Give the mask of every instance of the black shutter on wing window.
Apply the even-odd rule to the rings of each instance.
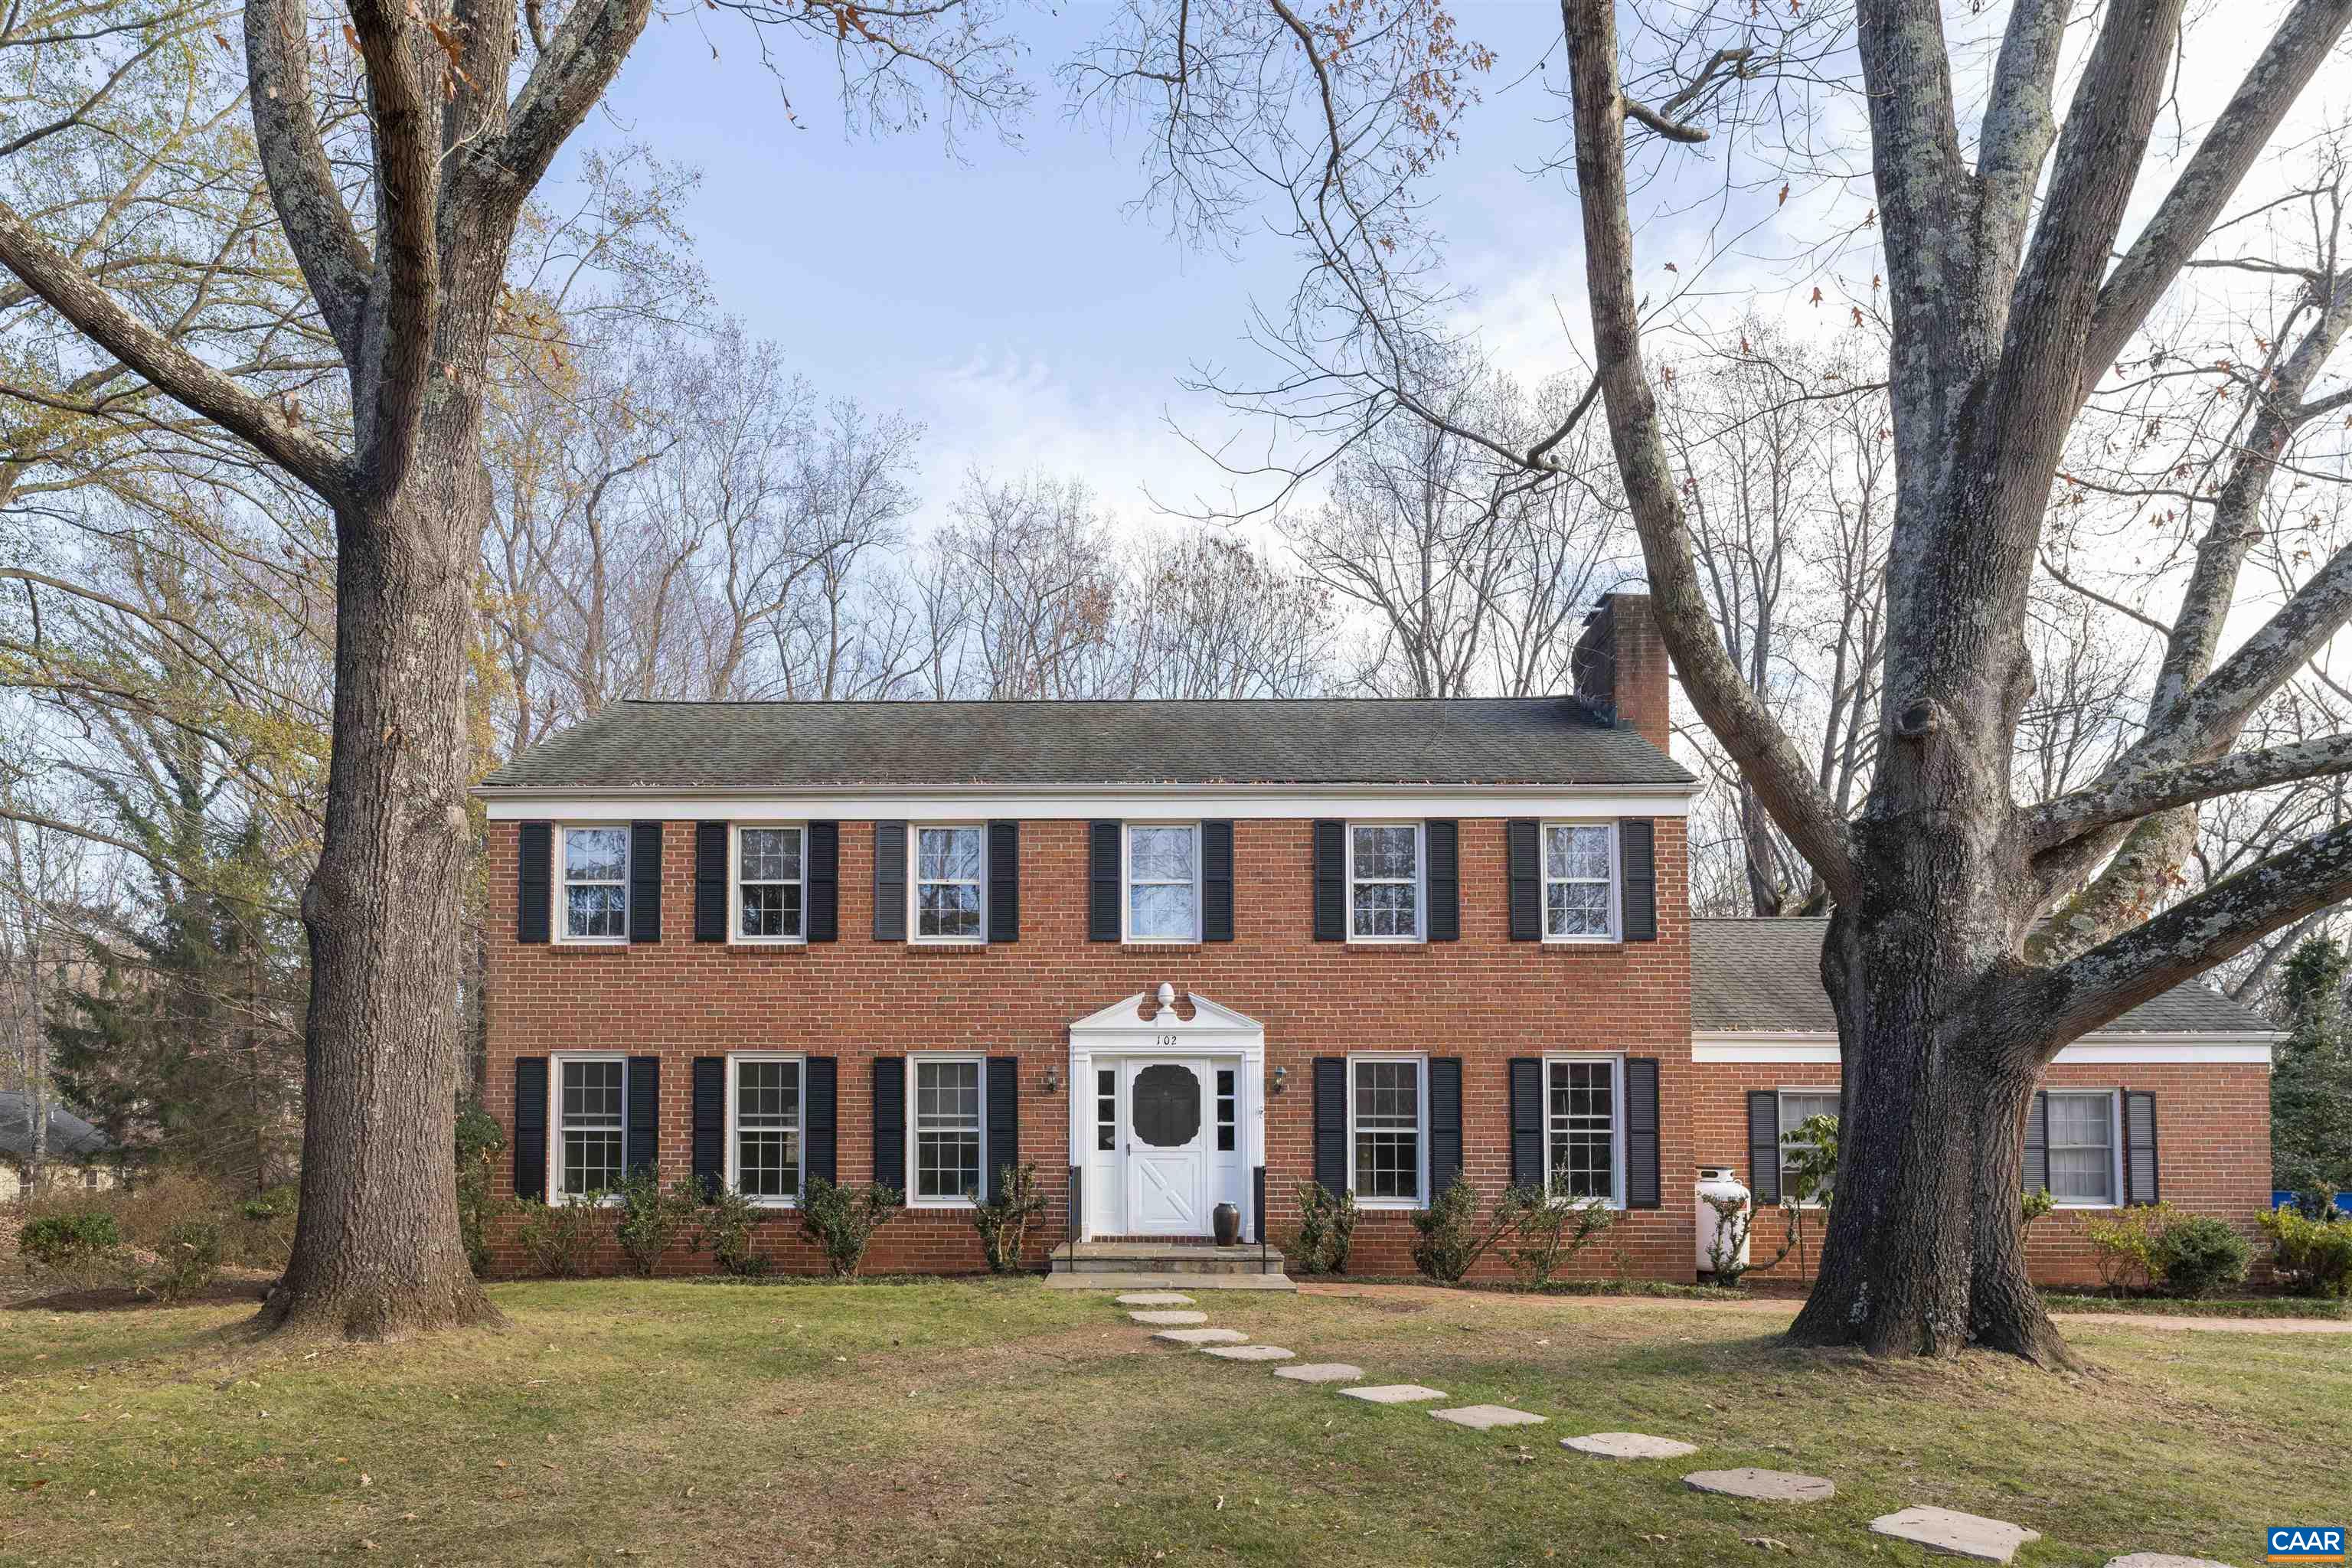
[[[1627,1157],[1626,1205],[1629,1209],[1656,1209],[1662,1205],[1659,1061],[1653,1058],[1629,1058],[1625,1062]]]
[[[2124,1175],[2124,1202],[2127,1205],[2152,1205],[2159,1201],[2156,1094],[2150,1091],[2123,1091],[2122,1097],[2125,1143]]]
[[[1620,821],[1619,834],[1622,890],[1623,940],[1633,942],[1654,942],[1657,936],[1654,858],[1654,825],[1651,819],[1630,818]]]
[[[630,942],[645,943],[659,942],[661,936],[661,907],[663,824],[657,821],[640,821],[632,823],[629,858],[630,877],[628,919]]]
[[[1014,820],[992,821],[987,826],[987,940],[992,943],[1018,942],[1020,931],[1020,823]]]
[[[906,1152],[906,1102],[907,1082],[906,1058],[898,1057],[879,1057],[872,1062],[872,1100],[874,1181],[903,1192],[907,1185]]]
[[[992,1057],[986,1059],[984,1099],[986,1162],[985,1183],[988,1200],[993,1203],[1003,1199],[1003,1172],[1020,1163],[1018,1058],[1014,1057]]]
[[[700,821],[696,824],[695,854],[695,942],[707,943],[725,942],[728,937],[730,824],[723,821]]]
[[[549,1104],[549,1058],[543,1056],[517,1058],[515,1063],[513,1150],[513,1180],[516,1197],[544,1200],[546,1187]]]
[[[1507,1064],[1508,1108],[1512,1184],[1518,1186],[1549,1188],[1544,1143],[1543,1067],[1539,1058],[1511,1058]]]
[[[1458,858],[1458,823],[1452,820],[1430,820],[1423,826],[1427,855],[1428,941],[1451,942],[1460,939],[1460,911]]]
[[[834,942],[838,938],[838,856],[839,823],[834,820],[807,823],[804,862],[805,888],[804,930],[806,941],[813,942]]]
[[[2027,1112],[2022,1158],[2021,1190],[2030,1195],[2049,1186],[2048,1153],[2048,1097],[2046,1092],[2036,1092]]]
[[[1779,1125],[1779,1098],[1776,1090],[1757,1090],[1747,1094],[1749,1167],[1748,1184],[1753,1204],[1759,1207],[1781,1202],[1781,1166]]]
[[[552,824],[546,822],[526,822],[520,825],[518,847],[517,941],[522,944],[547,943],[551,940]]]
[[[837,1183],[837,1058],[827,1056],[806,1058],[803,1064],[803,1184],[812,1177]]]
[[[1122,823],[1098,820],[1089,823],[1088,939],[1094,942],[1118,942],[1122,940],[1121,871]]]
[[[1234,940],[1234,824],[1231,820],[1208,820],[1202,824],[1202,937],[1204,942],[1230,942]]]
[[[1347,1132],[1347,1063],[1344,1058],[1317,1058],[1312,1063],[1313,1153],[1315,1180],[1335,1196],[1348,1189]]]
[[[1463,1059],[1457,1057],[1432,1058],[1428,1064],[1430,1099],[1431,1163],[1432,1197],[1448,1188],[1464,1170],[1463,1085]]]
[[[1513,819],[1507,823],[1507,864],[1509,934],[1512,941],[1538,941],[1542,934],[1541,872],[1538,824],[1531,819]]]
[[[642,1169],[658,1177],[658,1143],[660,1060],[653,1057],[630,1057],[626,1064],[626,1121],[624,1172],[632,1176]]]
[[[698,1057],[692,1060],[690,1083],[691,1174],[698,1194],[707,1195],[719,1188],[725,1180],[725,1116],[727,1060],[721,1057]]]
[[[874,826],[873,880],[874,888],[873,930],[876,941],[896,942],[907,940],[907,882],[908,824],[901,822],[877,822]]]
[[[1337,942],[1345,940],[1347,928],[1347,893],[1345,879],[1345,824],[1339,820],[1315,820],[1312,829],[1313,858],[1313,936],[1316,941]]]

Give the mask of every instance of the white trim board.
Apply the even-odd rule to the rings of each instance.
[[[1062,820],[1164,816],[1181,806],[1183,817],[1283,820],[1384,816],[1402,818],[1685,817],[1694,786],[1422,786],[1398,784],[1373,785],[1094,785],[1065,790],[965,786],[877,789],[849,786],[782,794],[771,791],[537,790],[477,788],[490,820],[677,820],[772,821],[1001,818]]]
[[[2112,1064],[2270,1065],[2273,1036],[2218,1035],[2149,1032],[2091,1036],[2062,1048],[2055,1058],[2056,1065],[2103,1063]],[[1693,1034],[1693,1064],[1838,1064],[1842,1058],[1835,1036],[1811,1032]]]

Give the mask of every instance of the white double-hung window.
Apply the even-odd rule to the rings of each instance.
[[[624,1184],[625,1153],[626,1058],[618,1055],[560,1055],[554,1058],[556,1086],[553,1135],[550,1140],[551,1188],[557,1201],[599,1198],[616,1191]]]
[[[799,1056],[766,1053],[741,1053],[730,1058],[730,1109],[729,1179],[735,1191],[759,1203],[780,1205],[793,1202],[800,1195],[802,1178],[803,1062]]]
[[[558,931],[565,942],[626,942],[630,829],[624,825],[565,826],[559,829]]]
[[[909,1202],[917,1205],[950,1205],[976,1201],[982,1190],[985,1152],[983,1063],[980,1057],[921,1055],[910,1058],[911,1118]]]
[[[1371,1206],[1416,1207],[1426,1200],[1427,1131],[1426,1058],[1418,1056],[1366,1056],[1349,1058],[1349,1185],[1360,1202]]]
[[[1422,826],[1418,823],[1350,823],[1348,829],[1349,936],[1354,941],[1417,941],[1422,937]]]
[[[804,829],[798,826],[745,826],[735,827],[735,864],[736,940],[750,942],[792,942],[804,940]]]
[[[1612,941],[1618,935],[1617,857],[1616,830],[1612,823],[1549,823],[1544,826],[1544,938],[1554,942]]]
[[[1546,1138],[1550,1187],[1553,1196],[1622,1205],[1623,1161],[1622,1058],[1612,1056],[1580,1056],[1547,1058]]]
[[[2053,1089],[2046,1091],[2048,1185],[2053,1201],[2061,1205],[2095,1207],[2117,1205],[2119,1175],[2116,1155],[2116,1095],[2111,1090],[2076,1091]]]
[[[1137,824],[1126,826],[1127,918],[1126,941],[1193,942],[1200,940],[1200,836],[1197,825]]]
[[[1811,1141],[1793,1137],[1805,1122],[1819,1115],[1836,1120],[1842,1113],[1840,1091],[1833,1089],[1782,1089],[1777,1093],[1780,1138],[1780,1191],[1786,1197],[1796,1194],[1798,1183],[1795,1163],[1817,1147]],[[1808,1201],[1818,1205],[1829,1196],[1827,1179]]]
[[[916,868],[910,889],[913,908],[913,939],[919,942],[984,942],[984,896],[986,864],[986,829],[979,824],[920,826],[914,827]]]

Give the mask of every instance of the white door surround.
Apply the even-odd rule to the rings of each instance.
[[[1140,992],[1069,1026],[1070,1161],[1079,1171],[1079,1240],[1108,1236],[1210,1237],[1215,1204],[1230,1201],[1242,1212],[1244,1239],[1256,1233],[1253,1172],[1264,1164],[1264,1030],[1256,1021],[1199,995],[1191,996],[1192,1018],[1180,1017],[1165,985],[1156,1006]],[[1220,1149],[1220,1123],[1232,1129],[1232,1150]]]

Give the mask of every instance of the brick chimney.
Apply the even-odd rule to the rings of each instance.
[[[1670,751],[1669,661],[1649,595],[1645,593],[1609,593],[1588,616],[1571,658],[1575,695],[1597,715],[1621,728],[1633,729],[1663,752]]]

